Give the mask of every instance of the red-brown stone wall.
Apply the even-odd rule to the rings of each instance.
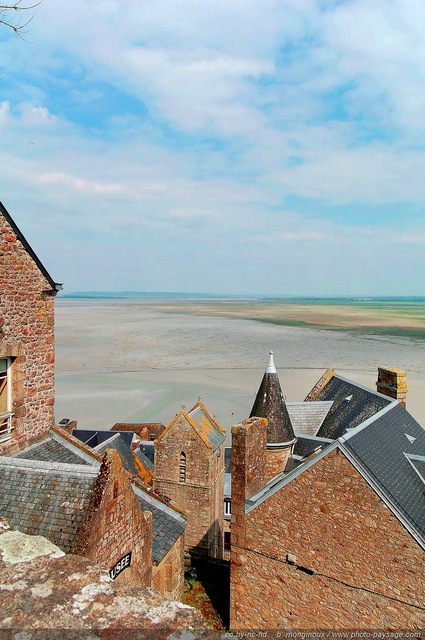
[[[190,550],[195,549],[200,552],[204,552],[215,557],[221,557],[223,541],[223,503],[224,481],[224,443],[216,452],[206,445],[182,414],[177,419],[155,444],[154,488],[171,499],[173,504],[185,514],[187,521],[185,536],[185,547]],[[180,482],[180,452],[186,453],[186,482]]]
[[[244,549],[232,546],[231,628],[275,628],[322,629],[333,628],[420,629],[425,627],[425,612],[422,607],[425,584],[423,569],[424,554],[420,547],[340,451],[336,449],[312,466],[246,515]],[[317,575],[309,575],[285,562],[288,553],[296,555],[296,565],[315,571]]]
[[[291,446],[282,448],[272,447],[267,447],[266,458],[266,471],[267,481],[273,478],[280,473],[285,470],[286,464],[290,454],[291,450]]]
[[[152,578],[152,517],[150,513],[142,511],[131,486],[131,479],[123,467],[117,452],[109,449],[105,454],[87,516],[72,553],[83,556],[110,569],[127,553],[132,552],[131,566],[117,576],[116,582],[151,586]]]
[[[172,600],[182,601],[184,589],[184,537],[182,534],[176,542],[159,564],[153,567],[153,571],[152,588],[168,598]]]
[[[12,440],[0,445],[0,454],[12,453],[32,440],[45,435],[54,423],[54,291],[15,235],[11,227],[0,214],[0,254],[1,258],[0,281],[1,306],[0,311],[0,358],[12,357],[12,408],[15,428]]]

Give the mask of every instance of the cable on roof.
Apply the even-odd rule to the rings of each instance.
[[[373,594],[423,611],[425,611],[425,607],[408,602],[367,588],[351,584],[332,576],[309,569],[308,568],[290,561],[275,557],[265,553],[244,547],[231,542],[231,546],[262,556],[277,562],[291,566],[300,571],[308,575],[324,577],[337,582],[343,585],[353,589],[359,590]]]

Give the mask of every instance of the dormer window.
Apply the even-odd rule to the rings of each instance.
[[[181,483],[185,483],[186,481],[186,454],[182,451],[180,455],[179,474],[179,482]]]

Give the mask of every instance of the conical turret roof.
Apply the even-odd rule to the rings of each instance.
[[[249,417],[262,417],[268,419],[267,430],[267,444],[290,444],[295,441],[295,437],[291,422],[281,388],[278,376],[273,359],[273,352],[271,351],[267,367]]]

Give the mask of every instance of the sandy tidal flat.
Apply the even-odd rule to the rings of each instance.
[[[150,307],[149,302],[133,300],[58,299],[56,306],[56,420],[66,417],[77,420],[81,428],[107,429],[116,422],[163,422],[167,425],[184,404],[188,409],[196,402],[198,394],[226,429],[248,416],[266,364],[269,350],[273,349],[283,391],[288,401],[301,401],[326,368],[333,367],[343,376],[375,389],[377,366],[397,367],[408,371],[408,409],[421,424],[425,426],[425,345],[409,338],[353,335],[334,331],[276,325],[248,320],[169,313]]]

